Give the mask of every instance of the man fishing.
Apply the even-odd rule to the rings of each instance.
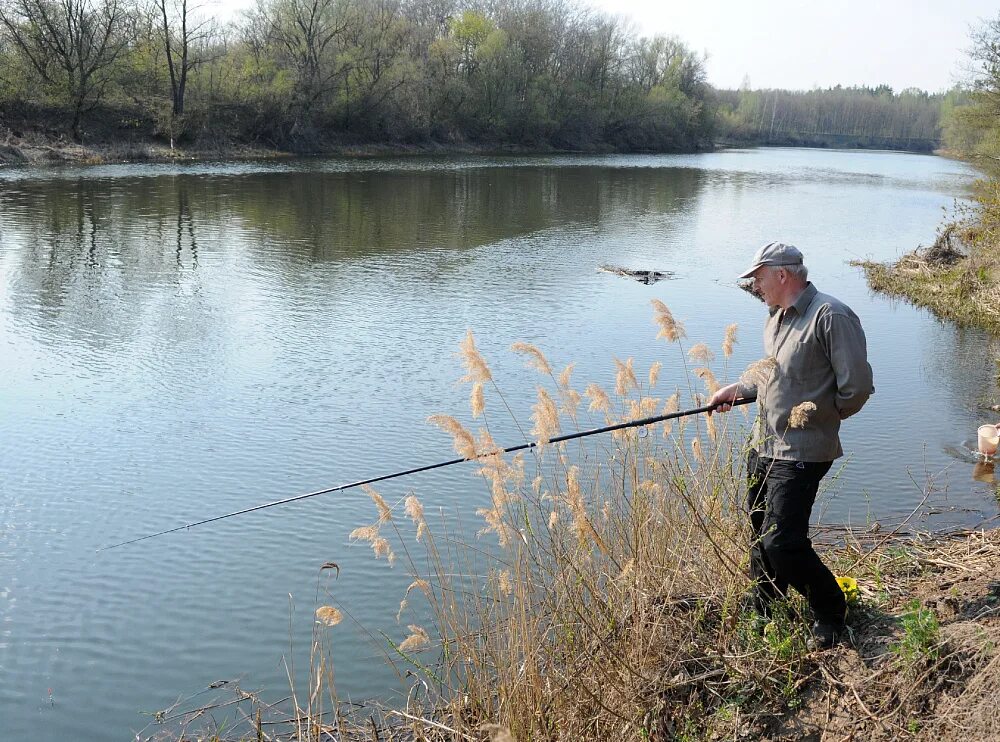
[[[821,479],[843,453],[839,438],[840,422],[858,412],[874,391],[872,370],[867,360],[866,338],[858,316],[840,300],[819,292],[809,280],[801,251],[793,246],[773,241],[758,250],[751,266],[740,278],[753,278],[754,289],[770,310],[764,329],[764,349],[771,362],[759,380],[738,382],[719,389],[707,404],[727,412],[735,400],[757,396],[759,413],[748,458],[748,503],[754,538],[751,548],[751,577],[754,581],[754,604],[763,615],[769,615],[770,604],[792,586],[806,597],[814,615],[812,648],[827,648],[836,643],[844,632],[847,604],[834,576],[818,557],[808,537],[810,515]]]

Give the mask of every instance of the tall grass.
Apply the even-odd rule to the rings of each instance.
[[[672,421],[647,430],[627,429],[605,437],[542,446],[530,454],[502,455],[489,431],[511,409],[470,332],[459,350],[470,389],[470,417],[480,421],[475,432],[450,415],[430,419],[452,437],[457,452],[475,462],[485,493],[478,541],[463,540],[452,524],[428,524],[421,501],[412,494],[398,513],[371,489],[378,519],[351,534],[409,572],[412,580],[400,604],[401,640],[391,639],[391,658],[401,673],[412,672],[425,691],[401,714],[419,737],[518,739],[601,739],[698,738],[706,732],[733,733],[750,718],[782,709],[795,693],[789,686],[805,648],[793,622],[775,623],[765,638],[741,604],[747,592],[748,531],[743,464],[746,419],[738,413]],[[562,432],[634,419],[701,403],[727,376],[737,328],[726,328],[720,364],[708,344],[684,348],[685,331],[662,302],[653,302],[661,337],[680,355],[685,377],[665,390],[659,363],[637,370],[632,359],[617,360],[614,390],[575,382],[571,365],[558,374],[540,349],[522,342],[513,347],[540,376],[529,434],[543,444]]]

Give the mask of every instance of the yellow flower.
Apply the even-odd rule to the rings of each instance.
[[[860,593],[857,582],[853,577],[837,577],[836,580],[842,591],[848,604],[853,604],[859,599]]]

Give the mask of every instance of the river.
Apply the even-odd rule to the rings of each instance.
[[[508,350],[513,341],[534,342],[558,368],[575,361],[574,379],[613,385],[615,359],[634,358],[637,370],[663,360],[662,385],[679,384],[679,353],[655,338],[650,299],[661,298],[686,325],[688,338],[718,347],[728,323],[741,325],[729,376],[761,355],[762,306],[734,283],[762,243],[779,239],[802,248],[816,285],[851,304],[866,327],[878,392],[842,433],[848,463],[823,494],[816,516],[829,523],[896,522],[917,508],[913,528],[969,526],[998,514],[993,484],[972,479],[973,465],[953,453],[989,416],[997,343],[983,332],[959,329],[905,304],[870,294],[853,258],[889,259],[933,239],[943,211],[966,194],[975,173],[964,164],[936,157],[886,152],[756,149],[681,156],[434,157],[0,170],[0,727],[6,740],[129,739],[152,720],[148,714],[225,677],[277,699],[288,690],[282,657],[307,658],[320,564],[338,562],[337,595],[364,627],[404,636],[394,617],[407,575],[373,559],[367,544],[349,544],[349,531],[374,519],[373,503],[359,490],[317,498],[102,552],[101,546],[293,494],[453,456],[448,438],[425,422],[435,412],[465,416],[468,390],[454,384],[463,372],[454,352],[470,328],[512,410],[526,424],[539,378]],[[488,494],[467,468],[455,467],[388,484],[381,491],[392,502],[416,491],[428,510],[473,523]],[[399,692],[372,639],[351,621],[337,628],[336,659],[339,691],[357,700]],[[603,264],[674,272],[672,279],[649,285],[596,270]],[[523,440],[509,420],[493,429],[503,444]]]

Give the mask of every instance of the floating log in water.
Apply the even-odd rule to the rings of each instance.
[[[634,279],[642,282],[646,284],[651,284],[663,280],[674,278],[674,272],[670,271],[642,270],[629,269],[623,267],[608,265],[600,265],[598,270],[620,276]]]

